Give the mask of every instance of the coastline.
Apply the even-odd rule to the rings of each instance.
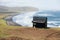
[[[22,26],[14,22],[12,18],[17,15],[20,15],[20,12],[19,14],[17,13],[13,13],[9,15],[8,15],[3,18],[5,20],[7,25],[14,26]],[[13,15],[12,16],[12,14],[13,14]]]

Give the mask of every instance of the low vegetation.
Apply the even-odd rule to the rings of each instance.
[[[28,28],[24,27],[26,28],[19,26],[11,26],[7,25],[5,20],[3,18],[8,15],[10,14],[1,14],[0,17],[0,40],[6,40],[4,39],[9,40],[60,40],[60,28],[56,28],[44,29],[32,28],[30,28],[26,27]]]
[[[7,25],[5,19],[4,21],[5,16],[8,16],[9,14],[0,13],[0,37],[8,36],[10,34],[8,34],[4,32],[8,30],[8,32],[10,28],[11,29],[19,28],[21,27],[15,26],[11,26]]]

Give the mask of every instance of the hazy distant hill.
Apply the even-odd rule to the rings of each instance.
[[[4,12],[8,11],[8,7],[4,6],[0,6],[0,12]]]
[[[21,12],[19,11],[25,12],[34,11],[38,11],[40,9],[33,7],[12,7],[0,6],[0,12]]]
[[[24,12],[31,11],[38,11],[38,9],[34,7],[11,7],[10,10],[15,11],[24,11],[22,12],[26,11]]]

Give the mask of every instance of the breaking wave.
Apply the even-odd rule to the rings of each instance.
[[[33,17],[34,15],[39,16],[44,16],[48,18],[47,26],[50,27],[60,27],[60,14],[59,16],[60,12],[25,12],[27,13],[22,13],[19,15],[15,16],[12,18],[14,22],[15,22],[20,25],[30,27],[32,27],[32,23]]]

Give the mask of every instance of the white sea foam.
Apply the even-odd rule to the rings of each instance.
[[[27,12],[29,13],[24,13],[23,15],[23,13],[20,15],[15,16],[13,17],[13,21],[23,26],[31,26],[32,28],[32,24],[33,16],[36,12]]]
[[[34,15],[41,16],[46,16],[46,17],[50,16],[54,17],[56,16],[51,13],[49,14],[44,13],[46,14],[41,13],[43,14],[35,14],[38,12],[26,12],[28,13],[23,13],[19,15],[13,17],[13,21],[16,22],[16,23],[21,25],[24,26],[32,27],[32,23],[33,17]],[[50,27],[60,27],[60,23],[59,25],[60,21],[54,21],[51,19],[53,21],[49,21],[48,19],[47,26]],[[49,17],[49,19],[50,19],[50,18]]]

